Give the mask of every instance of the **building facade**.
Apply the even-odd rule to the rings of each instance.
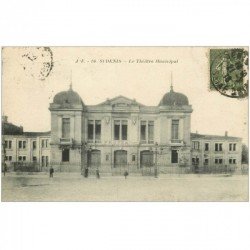
[[[85,105],[80,96],[70,86],[70,90],[57,93],[49,107],[51,115],[51,132],[43,133],[28,133],[22,132],[17,135],[3,133],[6,163],[17,162],[37,162],[40,167],[45,170],[50,164],[57,171],[82,172],[86,169],[110,173],[120,172],[126,169],[131,172],[136,172],[153,167],[164,173],[166,169],[195,168],[231,166],[235,168],[241,166],[241,138],[225,136],[211,136],[191,133],[191,115],[193,111],[188,99],[184,94],[174,92],[172,85],[170,91],[163,96],[158,106],[147,106],[123,96],[119,96],[96,105]]]
[[[5,115],[2,119],[2,136],[2,164],[5,163],[9,169],[18,169],[18,166],[25,165],[31,166],[38,170],[42,171],[42,170],[46,171],[48,168],[50,160],[50,132],[24,132],[22,127],[19,127],[8,122],[7,118]]]

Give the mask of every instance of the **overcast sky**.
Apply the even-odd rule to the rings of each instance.
[[[135,98],[138,102],[148,105],[158,105],[162,97],[170,88],[170,75],[172,70],[174,91],[185,94],[193,108],[191,123],[191,131],[207,134],[223,135],[227,130],[229,135],[242,137],[245,143],[248,139],[248,99],[240,100],[223,96],[216,91],[209,91],[209,48],[191,47],[182,48],[178,47],[159,48],[149,47],[114,48],[88,47],[84,48],[78,47],[52,47],[53,59],[53,67],[49,75],[43,81],[39,75],[44,62],[49,62],[50,58],[41,49],[31,48],[3,48],[3,65],[2,112],[9,117],[9,121],[17,125],[22,125],[25,131],[50,131],[50,113],[48,108],[55,94],[68,89],[72,75],[73,90],[77,91],[86,105],[97,104],[119,95],[123,95],[129,98]],[[136,63],[137,59],[155,61],[156,59],[165,60],[165,63]],[[108,59],[114,59],[121,60],[121,63],[99,62]],[[78,63],[83,59],[86,63]]]

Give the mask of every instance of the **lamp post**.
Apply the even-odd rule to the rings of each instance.
[[[158,160],[158,154],[162,154],[162,152],[163,148],[161,146],[160,151],[159,153],[158,150],[158,146],[159,146],[157,142],[155,144],[155,150],[153,152],[155,155],[154,171],[154,177],[157,178],[158,176],[158,170],[157,166]]]

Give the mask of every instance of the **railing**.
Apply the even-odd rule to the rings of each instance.
[[[73,139],[71,138],[60,138],[60,143],[65,145],[69,145],[73,143]]]
[[[156,169],[158,175],[165,174],[231,174],[240,174],[247,175],[249,171],[249,168],[247,164],[241,166],[231,165],[225,165],[223,164],[210,166],[206,165],[188,165],[182,166],[167,164],[159,164],[155,165],[151,163],[146,164],[142,165],[132,164],[115,164],[113,163],[103,164],[97,163],[99,164],[92,164],[88,166],[89,175],[95,175],[98,168],[100,174],[115,175],[119,175],[123,176],[126,170],[129,174],[142,175],[155,175]],[[78,172],[79,174],[84,173],[84,169],[88,167],[86,163],[77,162],[73,163],[51,162],[46,166],[38,163],[32,162],[12,162],[10,166],[8,166],[8,171],[23,172],[45,172],[49,171],[51,165],[56,172]]]
[[[183,142],[183,140],[177,139],[172,139],[169,141],[173,144],[182,144]]]

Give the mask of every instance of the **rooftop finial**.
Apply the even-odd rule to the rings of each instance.
[[[72,71],[71,69],[70,78],[70,88],[68,89],[72,90]]]
[[[173,91],[173,83],[172,74],[172,70],[171,72],[171,79],[170,84],[171,82],[170,91]]]

